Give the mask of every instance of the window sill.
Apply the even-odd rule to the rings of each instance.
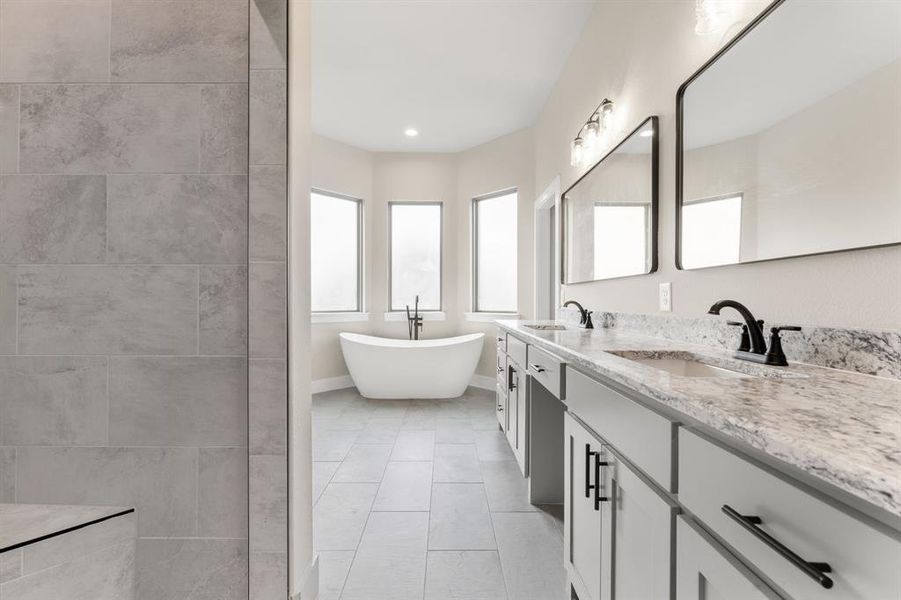
[[[516,320],[520,318],[520,314],[513,312],[470,312],[464,314],[465,320],[471,322],[493,322],[499,320]]]
[[[420,311],[420,315],[424,321],[446,321],[446,313],[442,311]],[[384,320],[387,322],[403,322],[407,321],[407,316],[405,311],[392,311],[384,313]]]
[[[339,312],[327,313],[311,313],[311,320],[312,324],[323,323],[364,322],[369,320],[369,313],[363,312]]]

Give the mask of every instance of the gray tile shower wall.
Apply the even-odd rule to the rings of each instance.
[[[249,137],[251,5],[245,0],[0,0],[0,502],[126,505],[137,507],[136,591],[138,600],[246,600],[249,588],[247,342]],[[279,384],[256,382],[272,405]],[[277,379],[284,369],[255,370]]]
[[[288,0],[250,0],[249,156],[250,170],[249,276],[249,320],[250,420],[249,424],[250,598],[254,600],[285,600],[288,587],[287,335],[287,32]]]
[[[886,331],[821,327],[801,324],[804,329],[800,332],[785,332],[782,336],[783,348],[789,360],[820,366],[897,379],[901,379],[901,331]],[[724,318],[716,317],[702,317],[696,318],[596,311],[592,311],[592,317],[595,327],[620,328],[636,334],[676,340],[727,349],[734,349],[738,346],[739,334],[737,328],[727,325]],[[566,307],[558,312],[561,319],[570,322],[578,322],[578,311]],[[767,328],[781,323],[764,323]]]

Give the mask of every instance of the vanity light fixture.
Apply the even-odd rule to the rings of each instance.
[[[614,104],[612,100],[605,98],[591,114],[589,118],[580,128],[576,136],[571,143],[571,166],[580,166],[587,157],[596,147],[601,136],[611,128]]]
[[[404,134],[408,137],[417,137],[419,134],[418,130],[414,128],[411,127],[404,130]]]
[[[696,0],[695,7],[695,34],[702,36],[715,34],[719,30],[727,15],[724,0]]]
[[[583,138],[579,136],[573,140],[571,147],[571,166],[579,166],[583,160],[585,148]]]

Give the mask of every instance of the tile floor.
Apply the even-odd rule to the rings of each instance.
[[[554,506],[549,512],[528,504],[527,487],[494,416],[494,393],[470,387],[464,396],[451,400],[366,400],[354,388],[318,394],[313,396],[314,480],[314,548],[320,555],[321,600],[562,600],[565,596],[561,521]]]

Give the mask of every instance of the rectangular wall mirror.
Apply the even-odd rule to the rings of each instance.
[[[872,0],[787,0],[774,3],[681,87],[677,97],[677,267],[685,269],[752,262],[901,243],[901,39],[901,3]]]
[[[658,130],[657,117],[653,115],[643,122],[564,193],[562,199],[562,283],[571,284],[645,274],[655,271],[657,266]]]

